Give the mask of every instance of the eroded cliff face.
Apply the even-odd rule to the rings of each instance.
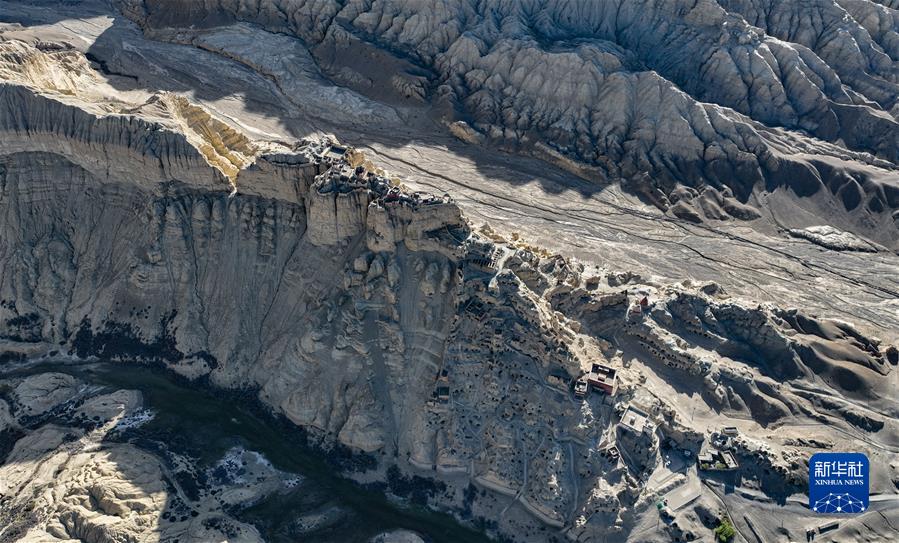
[[[10,60],[0,91],[0,336],[9,352],[36,355],[59,349],[75,357],[152,362],[217,387],[246,390],[328,447],[338,443],[379,458],[378,479],[389,464],[449,485],[430,501],[465,517],[497,518],[496,531],[507,534],[553,527],[574,539],[588,537],[593,529],[629,534],[667,488],[648,481],[668,450],[698,452],[708,425],[721,425],[731,415],[748,416],[747,431],[765,427],[780,434],[764,441],[749,433],[733,445],[749,479],[789,495],[802,486],[805,469],[798,446],[784,439],[794,418],[837,426],[852,436],[894,427],[895,402],[884,379],[897,365],[896,347],[858,332],[852,325],[731,298],[715,284],[666,285],[628,273],[595,269],[485,229],[474,233],[450,197],[410,193],[356,151],[327,138],[277,143],[256,141],[222,116],[173,93],[104,94],[103,88],[71,84],[66,65],[91,72],[78,53],[63,46],[6,40],[0,44]],[[616,369],[615,395],[573,396],[571,382],[594,372],[593,363]],[[82,533],[55,510],[37,529],[70,536]],[[679,536],[701,529],[687,511],[664,529]],[[646,427],[617,423],[628,404],[647,416]],[[701,398],[699,419],[685,413],[677,397]],[[111,478],[120,477],[97,455],[83,458]],[[45,63],[36,78],[15,64]],[[41,402],[17,394],[15,409]],[[25,428],[33,440],[48,428]],[[134,499],[149,503],[156,499],[151,491]],[[842,398],[868,398],[866,408]],[[822,431],[833,442],[847,438]]]
[[[383,97],[385,87],[400,96],[430,101],[438,107],[452,132],[467,142],[483,142],[536,155],[590,179],[622,181],[627,187],[661,208],[690,220],[758,217],[754,193],[785,186],[803,197],[814,196],[853,213],[857,229],[895,236],[899,192],[895,183],[899,127],[896,120],[897,72],[895,9],[869,1],[800,3],[756,1],[650,2],[597,1],[484,3],[464,0],[423,5],[409,2],[306,2],[282,1],[190,3],[173,0],[125,0],[118,4],[153,37],[203,45],[202,29],[244,21],[302,38],[328,76],[342,84]],[[380,82],[377,66],[388,67],[394,79]]]
[[[445,332],[447,299],[454,268],[452,238],[440,229],[465,229],[458,208],[442,200],[429,202],[415,211],[398,199],[381,206],[367,187],[346,187],[337,171],[314,180],[342,155],[324,142],[270,155],[258,154],[238,178],[235,163],[210,159],[208,147],[253,148],[246,138],[218,119],[205,124],[203,142],[193,140],[195,122],[171,125],[137,113],[94,114],[67,102],[70,94],[53,87],[6,82],[2,88],[3,118],[2,206],[9,233],[3,237],[4,272],[1,287],[5,319],[20,323],[3,334],[10,339],[73,342],[79,355],[125,356],[142,354],[169,360],[187,358],[192,376],[212,372],[212,381],[225,386],[280,386],[273,394],[298,423],[320,425],[323,430],[343,434],[347,443],[369,451],[383,446],[385,429],[373,423],[384,409],[371,390],[340,394],[342,388],[367,387],[362,367],[338,362],[369,352],[361,337],[347,339],[347,331],[378,327],[379,317],[363,323],[367,308],[356,308],[344,290],[364,286],[343,284],[348,269],[375,261],[365,242],[380,253],[374,266],[383,272],[383,287],[373,271],[364,287],[384,295],[401,284],[420,284],[439,295],[427,305],[418,289],[406,292],[384,306],[385,326],[406,318],[409,332],[418,327],[439,337]],[[327,387],[315,387],[324,397],[310,396],[290,378],[273,372],[269,360],[293,357],[301,382],[321,372],[337,379]],[[161,96],[158,100],[179,106],[170,117],[181,121],[185,109],[202,120],[210,115],[181,97]],[[8,45],[19,50],[31,46],[14,42]],[[320,336],[303,338],[310,329]],[[298,362],[312,358],[313,366]],[[328,406],[332,396],[339,405]]]

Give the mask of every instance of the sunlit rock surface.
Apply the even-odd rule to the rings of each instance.
[[[0,357],[12,369],[40,356],[153,364],[202,385],[238,391],[306,432],[315,445],[374,459],[356,478],[419,504],[440,508],[495,535],[526,541],[589,540],[600,532],[622,541],[707,540],[725,505],[741,533],[798,539],[815,520],[801,505],[810,451],[861,449],[873,458],[872,492],[887,495],[896,491],[897,401],[896,168],[895,6],[865,2],[375,2],[191,2],[146,0],[76,6],[0,2],[13,21],[0,29]],[[253,497],[230,488],[219,499],[163,516],[174,491],[163,484],[166,466],[136,443],[105,444],[96,432],[141,408],[135,391],[100,390],[61,371],[6,378],[0,392],[0,452],[6,453],[0,511],[11,539],[112,541],[161,538],[260,540],[260,530],[227,514]],[[700,474],[694,458],[712,444],[730,452],[740,465],[736,495]],[[864,533],[837,532],[844,540],[888,541],[898,512],[885,501],[871,510]],[[615,370],[614,391],[574,394],[579,380],[598,379],[596,365]],[[98,424],[67,428],[49,419],[62,413]],[[333,523],[341,512],[313,513],[300,524]],[[400,531],[379,536],[384,541],[416,539]]]
[[[214,27],[242,20],[302,38],[324,70],[352,88],[381,95],[389,84],[376,81],[377,65],[400,68],[399,77],[417,77],[421,90],[410,94],[427,97],[444,109],[446,122],[467,121],[466,141],[483,138],[498,146],[527,151],[598,182],[614,178],[665,210],[678,186],[725,188],[745,204],[762,187],[784,186],[804,196],[830,191],[827,199],[872,218],[892,240],[896,238],[895,212],[899,204],[896,170],[899,129],[896,118],[899,90],[894,9],[868,1],[778,2],[774,1],[630,2],[621,1],[513,2],[492,5],[466,0],[428,4],[401,2],[300,2],[271,0],[240,4],[213,2],[199,5],[175,0],[121,0],[123,10],[153,36],[184,39],[178,29]],[[754,218],[756,212],[689,206],[698,218]],[[356,59],[363,54],[379,59],[367,66]],[[408,98],[410,81],[393,90]]]

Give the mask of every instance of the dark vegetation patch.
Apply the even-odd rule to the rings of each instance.
[[[160,333],[154,338],[143,338],[138,330],[129,323],[119,323],[112,321],[105,321],[102,328],[95,331],[89,318],[85,318],[81,323],[71,343],[73,353],[82,358],[94,357],[116,361],[139,359],[143,361],[174,362],[183,358],[183,354],[177,348],[174,336],[174,330],[170,330],[171,324],[176,315],[174,310],[160,320]]]
[[[466,520],[472,518],[472,506],[478,494],[477,488],[470,482],[463,494],[463,507],[460,513],[461,517]]]
[[[216,530],[231,539],[237,538],[241,533],[234,523],[222,517],[215,517],[213,518],[207,518],[202,521],[204,527],[210,530]]]
[[[886,357],[890,364],[894,365],[899,365],[899,348],[891,344],[885,351]]]
[[[183,353],[178,349],[173,322],[178,313],[175,309],[160,319],[159,326],[160,332],[153,338],[143,337],[139,330],[130,323],[121,323],[109,320],[102,322],[102,328],[95,330],[90,319],[86,318],[82,321],[71,342],[71,353],[83,358],[93,357],[114,361],[137,361],[163,363],[173,363],[188,358],[197,358],[202,360],[213,370],[219,366],[218,360],[208,351],[200,351],[192,353]]]
[[[174,371],[165,365],[165,360],[157,357],[144,359],[150,371],[160,374],[167,380],[178,386],[213,393],[216,402],[238,406],[252,418],[258,419],[274,430],[279,439],[291,446],[307,449],[328,464],[330,468],[340,473],[361,473],[378,468],[378,459],[373,455],[360,452],[338,443],[326,443],[323,436],[313,435],[304,428],[295,424],[282,414],[274,412],[271,407],[260,401],[258,387],[248,387],[240,389],[223,389],[212,384],[207,374],[192,380]],[[210,452],[212,443],[198,443],[196,437],[161,425],[149,424],[108,435],[105,439],[130,442],[168,460],[167,465],[173,468],[168,448],[198,458],[205,456]]]
[[[14,327],[24,327],[32,325],[40,321],[40,316],[36,313],[27,313],[23,315],[18,316],[7,319],[6,322],[7,326]]]
[[[26,360],[26,356],[24,353],[11,351],[0,352],[0,365],[16,362],[22,362]]]
[[[38,342],[42,340],[43,319],[36,313],[31,312],[6,319],[5,323],[6,331],[0,337],[1,338],[19,342],[32,343]]]
[[[17,441],[26,435],[24,431],[14,428],[8,428],[0,432],[0,463],[4,463],[6,458],[12,450]]]
[[[403,475],[397,466],[393,465],[387,469],[387,486],[391,493],[408,500],[415,505],[426,506],[430,497],[446,491],[446,487],[445,483],[414,475],[408,477]]]

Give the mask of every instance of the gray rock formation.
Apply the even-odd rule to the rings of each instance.
[[[897,449],[896,351],[889,318],[891,282],[845,281],[878,297],[864,328],[803,310],[731,296],[717,284],[663,281],[617,263],[608,270],[530,244],[529,236],[553,236],[555,231],[502,235],[463,216],[467,203],[412,190],[362,152],[316,130],[289,138],[278,130],[329,101],[360,105],[360,123],[418,126],[410,111],[431,107],[460,139],[531,153],[586,176],[609,176],[671,213],[664,216],[615,204],[618,214],[639,213],[672,229],[645,242],[672,245],[670,268],[709,255],[685,250],[675,239],[708,234],[682,226],[737,218],[760,222],[795,195],[799,211],[846,227],[791,225],[781,243],[816,243],[812,250],[852,250],[884,270],[896,245],[896,140],[893,8],[865,2],[811,2],[813,10],[762,2],[529,2],[415,4],[404,2],[203,2],[135,0],[117,3],[159,46],[174,56],[197,47],[233,71],[181,75],[174,63],[148,61],[132,43],[96,58],[53,24],[2,27],[0,56],[0,365],[17,367],[41,356],[151,364],[214,387],[242,390],[310,435],[319,447],[343,447],[378,460],[361,481],[440,481],[446,489],[423,500],[467,519],[484,518],[494,532],[540,542],[551,528],[574,540],[588,540],[597,529],[623,540],[656,523],[659,499],[692,493],[700,505],[674,509],[662,533],[675,537],[700,533],[708,501],[747,510],[743,529],[760,514],[747,497],[761,489],[780,500],[802,491],[808,442],[890,455]],[[44,372],[0,387],[0,437],[9,437],[0,518],[35,540],[143,538],[165,499],[160,462],[132,443],[68,449],[65,432],[42,418],[61,412],[107,421],[140,404],[132,391],[96,391],[69,374]],[[714,428],[738,423],[741,436],[730,444],[745,484],[740,496],[719,497],[714,486],[702,486],[691,461]],[[347,87],[328,95],[285,64],[248,45],[253,32],[299,52],[296,40],[268,35],[245,22],[301,38],[312,58],[294,55]],[[23,513],[44,487],[34,489],[14,465],[51,466],[59,451],[71,453],[59,476],[71,500],[41,500],[37,522]],[[234,92],[210,97],[171,82],[222,75],[232,91],[246,77],[246,103]],[[778,510],[789,519],[786,535],[797,540],[810,517],[793,503]],[[820,280],[778,267],[761,290]],[[160,72],[157,80],[117,72],[131,54]],[[180,519],[164,528],[201,539],[221,535]],[[895,513],[887,509],[863,537],[875,540]],[[511,201],[492,206],[498,222],[516,220]],[[890,493],[895,473],[879,472],[873,490]],[[101,10],[92,24],[123,33]],[[584,237],[577,246],[601,254],[607,246]],[[254,527],[240,525],[245,541],[260,538]],[[821,301],[841,316],[841,299]],[[264,100],[274,101],[253,116],[246,111]],[[793,196],[765,200],[785,187]],[[746,268],[739,253],[728,266]]]
[[[379,68],[354,61],[361,54],[394,55],[378,65],[411,61],[413,66],[397,64],[398,78],[420,72],[421,94],[443,108],[445,119],[465,141],[487,140],[500,147],[526,151],[588,177],[617,180],[663,209],[678,203],[677,216],[700,218],[755,218],[759,214],[738,204],[754,203],[754,192],[784,187],[802,196],[814,195],[865,215],[891,233],[877,234],[855,222],[870,235],[895,237],[899,189],[895,183],[899,129],[896,118],[898,90],[894,10],[868,1],[834,2],[719,1],[687,2],[512,2],[496,5],[460,0],[429,8],[404,2],[348,3],[266,1],[238,4],[223,2],[197,4],[168,0],[123,0],[123,10],[152,35],[167,37],[172,28],[206,27],[244,21],[300,37],[332,78],[364,91],[354,80],[372,81]],[[675,193],[680,185],[700,190],[726,190],[740,201],[730,206],[691,205]]]
[[[0,538],[4,541],[42,542],[55,541],[169,541],[173,540],[263,542],[257,529],[222,512],[223,506],[235,511],[304,482],[276,470],[262,455],[242,449],[231,449],[204,473],[197,460],[171,450],[165,443],[158,442],[150,450],[130,444],[124,435],[150,422],[156,413],[145,408],[141,392],[123,389],[105,392],[105,388],[62,373],[37,373],[0,380],[0,384],[13,390],[0,401],[0,412],[15,412],[0,428],[0,437],[11,430],[18,438],[6,455],[0,471]]]

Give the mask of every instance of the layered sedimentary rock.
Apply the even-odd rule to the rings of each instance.
[[[4,89],[5,116],[3,180],[5,214],[25,238],[5,237],[4,309],[9,339],[59,341],[75,339],[77,353],[121,357],[141,354],[181,359],[215,373],[222,385],[243,386],[252,374],[278,388],[275,399],[295,421],[339,433],[347,443],[369,451],[384,445],[383,428],[369,429],[383,405],[363,379],[362,366],[329,364],[321,357],[345,360],[368,352],[362,338],[344,337],[367,326],[375,334],[379,318],[363,323],[367,311],[328,294],[343,287],[343,270],[358,258],[365,260],[366,244],[349,243],[361,236],[379,253],[376,264],[392,288],[401,280],[423,285],[439,281],[426,295],[447,296],[449,256],[466,231],[458,208],[442,200],[401,195],[386,179],[361,176],[342,161],[353,179],[340,169],[327,170],[327,142],[282,156],[260,156],[236,184],[248,187],[235,196],[215,162],[204,163],[201,149],[181,133],[131,115],[95,116],[24,86],[7,85]],[[286,374],[271,373],[267,359],[285,357],[314,360],[313,365],[297,364],[295,379],[305,380],[330,366],[336,372],[333,387],[360,386],[359,393],[342,395],[342,416],[294,386]],[[394,302],[407,312],[386,311],[384,327],[401,318],[438,337],[446,319],[421,312],[418,290],[408,291]],[[375,268],[368,272],[365,289],[377,289]],[[303,337],[304,322],[324,340]],[[97,157],[110,157],[107,165],[96,167]],[[411,255],[395,249],[406,241]],[[434,304],[434,311],[445,311],[446,302]],[[431,278],[432,265],[444,270]]]
[[[758,217],[752,194],[784,186],[802,196],[831,193],[820,198],[872,217],[855,225],[864,230],[887,228],[894,237],[899,194],[895,181],[899,130],[896,117],[897,75],[894,9],[868,1],[792,3],[757,1],[651,2],[510,2],[498,6],[461,0],[428,7],[403,2],[351,3],[267,1],[239,4],[216,2],[199,5],[171,0],[127,0],[120,3],[124,12],[157,38],[185,40],[179,29],[210,27],[244,21],[300,37],[332,79],[365,92],[367,87],[353,82],[377,80],[375,64],[393,67],[398,77],[417,77],[421,95],[440,107],[452,132],[466,141],[489,141],[498,146],[526,151],[590,178],[618,180],[659,207],[691,220]],[[707,205],[677,187],[681,185],[700,190],[723,190],[736,197],[735,206]],[[379,59],[368,64],[357,61],[361,55]]]
[[[230,119],[182,94],[141,89],[129,94],[108,90],[78,52],[64,46],[7,39],[0,99],[0,270],[0,333],[6,362],[61,350],[65,356],[154,363],[217,387],[246,390],[327,447],[339,444],[380,459],[369,480],[384,478],[387,467],[447,483],[447,490],[430,501],[463,517],[494,519],[496,532],[516,535],[523,526],[538,541],[548,526],[584,540],[597,528],[624,538],[671,488],[649,479],[668,454],[696,456],[710,427],[742,416],[749,432],[769,431],[762,443],[750,434],[732,444],[748,482],[790,494],[800,490],[807,471],[790,424],[819,425],[832,441],[868,436],[873,451],[894,432],[895,401],[885,377],[896,371],[896,348],[846,323],[730,297],[715,284],[665,284],[621,270],[597,269],[484,228],[475,233],[452,198],[411,192],[356,151],[324,137],[284,143],[255,140]],[[97,499],[107,509],[70,512],[66,501],[42,504],[50,520],[39,527],[56,538],[89,536],[99,541],[118,538],[97,516],[158,509],[157,462],[135,450],[114,448],[80,457],[100,487],[120,489],[122,500]],[[73,401],[80,387],[73,377],[56,374],[14,383],[15,403],[0,403],[0,423],[15,430],[15,458],[43,463],[51,450],[24,453],[34,439],[61,446],[60,432],[21,419]],[[648,97],[663,116],[672,94],[676,112],[693,114],[708,129],[755,143],[754,122],[665,86],[654,71],[609,78],[610,83]],[[728,187],[677,192],[705,214],[754,215]],[[418,59],[453,65],[450,49],[474,37],[455,24],[414,42]],[[144,23],[228,22],[227,11],[192,5],[189,11],[153,12]],[[321,26],[254,6],[239,13],[281,21],[283,31],[340,33],[342,25]],[[614,386],[577,396],[571,385],[597,373],[594,364],[615,370]],[[702,528],[687,509],[665,526],[666,534],[698,538]],[[690,144],[691,122],[672,117],[673,134],[658,145]],[[17,503],[0,502],[24,533],[35,526]],[[640,51],[598,54],[591,38],[580,53],[608,63]],[[764,151],[746,153],[734,142],[734,158],[756,169]],[[680,150],[664,150],[664,168],[677,171]],[[116,472],[131,465],[116,454],[139,459],[133,479]],[[385,25],[379,34],[399,40],[406,28]],[[699,419],[684,411],[681,396],[700,406]],[[828,108],[790,122],[813,122],[829,115]],[[493,60],[500,65],[520,51],[512,48]],[[645,175],[636,180],[652,195],[653,180]],[[531,76],[554,63],[527,64]],[[137,399],[124,393],[116,402],[133,407]],[[436,19],[470,20],[437,10]],[[375,18],[359,13],[351,19],[375,24]],[[874,483],[881,492],[891,480],[884,475]],[[83,501],[82,486],[74,485],[75,502]],[[333,20],[324,8],[308,15]],[[138,493],[127,480],[147,482]],[[150,513],[141,526],[155,530]],[[496,19],[514,27],[520,18]],[[91,403],[86,414],[106,412]],[[608,140],[627,154],[631,146]],[[551,47],[532,54],[555,55]],[[833,145],[847,156],[863,156]]]

